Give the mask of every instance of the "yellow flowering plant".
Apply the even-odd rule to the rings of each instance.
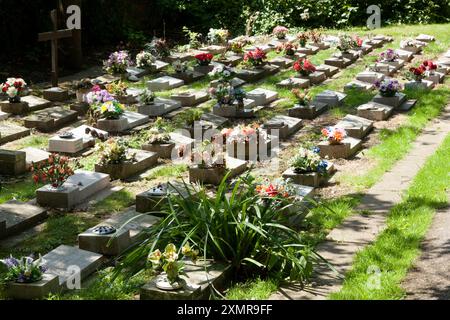
[[[111,101],[109,101],[105,102],[99,106],[100,117],[106,119],[111,120],[115,120],[119,119],[122,114],[124,113],[125,109],[124,105],[115,100]]]

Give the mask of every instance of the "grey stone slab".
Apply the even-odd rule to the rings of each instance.
[[[418,100],[413,99],[409,99],[404,102],[398,107],[395,109],[398,111],[406,112],[413,108],[416,105],[417,101]]]
[[[362,82],[371,83],[369,84],[374,84],[379,81],[383,80],[385,77],[385,75],[379,72],[369,71],[364,71],[357,74],[356,79]]]
[[[412,81],[405,83],[405,89],[414,90],[430,90],[434,87],[434,83],[431,81],[425,80],[419,81],[421,82]]]
[[[25,152],[2,149],[0,149],[0,175],[9,175],[13,176],[23,174],[26,170],[26,156]]]
[[[200,80],[205,77],[205,74],[198,72],[194,70],[188,70],[190,71],[182,72],[177,72],[171,75],[177,79],[181,79],[184,83],[185,84],[190,84],[196,81]]]
[[[99,269],[104,261],[104,259],[102,255],[82,250],[78,248],[62,245],[42,257],[48,269],[47,274],[59,276],[59,284],[62,289],[67,289],[66,283],[69,280],[74,276],[73,267],[78,267],[80,272],[79,275],[82,281]]]
[[[83,250],[97,253],[108,256],[117,256],[123,253],[139,240],[139,237],[143,231],[150,228],[158,222],[161,219],[151,215],[145,215],[138,213],[134,210],[130,210],[123,213],[114,215],[113,217],[102,222],[98,225],[80,234],[78,237],[79,248]],[[93,232],[95,228],[102,226],[114,227],[117,231],[110,235],[99,235]]]
[[[68,100],[69,98],[69,91],[60,87],[51,87],[53,88],[46,89],[43,91],[43,95],[44,99],[55,102],[63,102]]]
[[[291,117],[299,118],[304,119],[313,119],[328,109],[328,104],[315,101],[313,101],[306,106],[298,105],[296,105],[292,108],[288,110],[288,115]]]
[[[407,61],[411,61],[413,59],[414,55],[412,52],[400,49],[396,49],[395,51],[399,56],[400,59]]]
[[[342,104],[345,99],[347,95],[343,93],[335,91],[327,90],[323,91],[315,96],[314,101],[324,103],[331,107],[334,107]]]
[[[384,75],[385,76],[390,77],[394,75],[397,70],[397,67],[390,65],[391,64],[379,63],[378,62],[370,65],[369,66],[369,70],[371,70],[373,72],[380,73]]]
[[[153,104],[149,105],[138,105],[138,113],[151,117],[156,117],[163,116],[173,111],[180,109],[182,106],[181,102],[176,100],[160,98],[156,98]]]
[[[255,100],[256,106],[267,105],[278,99],[279,96],[277,92],[269,90],[262,88],[258,88],[246,93],[246,97],[251,100]]]
[[[185,91],[174,94],[171,95],[171,99],[179,101],[183,107],[190,106],[194,106],[207,101],[210,99],[208,93],[203,91],[194,91],[190,90],[192,91]]]
[[[434,85],[436,85],[443,82],[445,78],[445,74],[440,72],[434,72],[434,73],[425,78],[424,80],[427,80],[433,82]]]
[[[326,72],[316,71],[306,77],[299,75],[298,77],[303,79],[307,79],[310,81],[311,85],[317,85],[321,83],[327,79]]]
[[[344,90],[344,92],[346,92],[350,90],[354,90],[369,91],[373,89],[374,87],[374,85],[373,84],[357,80],[353,80],[345,85]]]
[[[341,128],[346,130],[348,136],[358,139],[364,138],[373,128],[373,121],[368,119],[352,115],[346,115],[343,119],[336,124],[336,127]]]
[[[220,128],[224,126],[228,123],[228,119],[224,117],[219,116],[212,113],[204,113],[202,116],[202,120],[207,123],[209,123],[215,128]]]
[[[293,89],[296,88],[303,88],[301,89],[309,88],[310,84],[311,84],[309,79],[306,79],[293,77],[288,79],[283,80],[278,83],[277,84],[278,87],[283,88]]]
[[[281,68],[288,68],[292,66],[294,62],[294,60],[286,57],[277,57],[271,60],[270,61],[271,64],[279,66]]]
[[[46,99],[31,95],[20,98],[22,101],[28,103],[29,111],[32,112],[42,110],[51,107],[52,105],[51,101],[47,100]]]
[[[21,115],[25,114],[29,112],[29,108],[27,103],[23,101],[14,103],[10,103],[9,101],[3,101],[1,102],[0,103],[0,108],[2,111],[2,115],[6,114]]]
[[[369,102],[366,104],[361,105],[357,108],[358,112],[358,116],[368,119],[376,121],[381,121],[385,120],[390,117],[394,109],[393,107],[381,104],[374,102]]]
[[[17,140],[30,135],[30,130],[26,128],[20,126],[5,122],[1,123],[0,124],[0,144],[4,144],[13,141]]]
[[[407,98],[405,94],[401,93],[397,93],[394,97],[385,97],[378,94],[374,97],[372,101],[381,104],[387,105],[396,108],[398,107],[405,102]]]
[[[283,174],[283,179],[289,179],[293,183],[300,185],[308,186],[316,188],[320,187],[327,183],[330,177],[335,171],[334,164],[329,161],[326,174],[319,174],[318,172],[314,172],[296,173],[293,167],[286,170]]]
[[[266,76],[267,74],[265,69],[261,68],[256,68],[254,69],[237,69],[235,70],[236,76],[240,79],[244,80],[246,82],[255,82],[260,80]]]
[[[273,136],[277,136],[281,139],[286,139],[300,130],[303,126],[303,121],[300,119],[295,117],[291,117],[283,115],[277,115],[263,125],[263,128],[267,130],[268,134]]]
[[[210,261],[198,261],[196,264],[188,262],[186,264],[185,271],[187,275],[181,277],[186,281],[187,285],[179,290],[171,291],[164,291],[157,288],[155,280],[153,280],[141,288],[140,295],[140,300],[207,300],[213,292],[214,288],[217,290],[224,290],[228,284],[229,279],[231,275],[231,266],[219,263],[214,263]]]
[[[164,76],[162,77],[148,81],[147,84],[148,89],[152,90],[153,91],[161,91],[174,89],[178,87],[180,87],[184,85],[184,81],[170,76]]]
[[[191,183],[197,183],[215,185],[219,185],[225,177],[228,172],[230,172],[228,179],[231,179],[239,175],[247,170],[247,161],[238,159],[231,157],[226,157],[226,167],[204,168],[200,168],[197,166],[191,166],[189,169],[189,178]]]
[[[337,67],[325,64],[322,64],[318,66],[317,65],[316,70],[321,72],[325,72],[326,76],[329,78],[333,77],[333,76],[339,72],[339,68]]]
[[[123,115],[123,117],[127,119],[128,121],[128,130],[144,125],[150,122],[150,121],[149,117],[136,112],[129,111],[125,111]]]
[[[0,238],[3,238],[20,233],[36,225],[42,221],[47,217],[47,210],[34,204],[21,202],[15,200],[0,204],[0,221],[4,221],[4,228],[0,227]]]
[[[59,283],[58,276],[54,275],[44,274],[42,280],[32,283],[22,283],[24,284],[13,282],[8,284],[6,288],[6,293],[9,298],[19,300],[33,300],[46,298],[49,294],[53,293],[57,293],[59,289]]]
[[[50,155],[50,153],[40,149],[32,147],[29,147],[19,150],[26,153],[26,166],[28,170],[34,162],[35,165],[36,164],[42,164],[46,161],[47,161]]]
[[[11,115],[8,113],[6,113],[2,111],[0,111],[0,121],[2,121],[8,119],[8,117]]]
[[[66,109],[63,107],[54,107],[39,111],[38,111],[24,118],[24,123],[25,127],[30,128],[34,128],[42,132],[49,132],[54,131],[62,127],[67,124],[74,122],[78,119],[78,113],[72,110]]]
[[[340,158],[347,159],[353,156],[361,149],[362,145],[361,140],[350,137],[348,137],[343,140],[342,144],[329,144],[328,141],[324,141],[318,144],[318,146],[320,149],[320,154],[322,158],[333,158],[338,159]]]
[[[324,64],[327,65],[328,65],[342,69],[347,67],[351,64],[351,60],[349,60],[344,58],[330,57],[332,58],[325,59]]]

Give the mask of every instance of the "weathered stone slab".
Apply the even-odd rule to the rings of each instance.
[[[280,81],[282,82],[277,83],[277,86],[281,88],[293,89],[296,88],[303,88],[301,89],[308,88],[310,85],[310,80],[301,78],[292,77],[292,78],[287,79]]]
[[[337,67],[325,64],[323,64],[316,67],[316,71],[323,72],[325,73],[328,78],[330,78],[332,77],[339,72],[339,68]]]
[[[412,52],[400,49],[396,49],[395,52],[399,57],[401,59],[407,61],[411,61],[413,59],[414,55]]]
[[[75,111],[66,109],[62,107],[55,107],[39,111],[32,114],[24,118],[24,123],[25,127],[30,128],[34,128],[42,132],[50,132],[62,127],[68,123],[75,122],[78,118],[78,113]]]
[[[371,90],[374,88],[374,85],[370,83],[357,80],[353,80],[345,85],[344,89],[344,93],[345,92],[352,90],[370,91]]]
[[[42,299],[46,297],[52,293],[57,293],[59,289],[59,280],[57,275],[44,274],[42,280],[34,283],[19,283],[13,282],[8,284],[6,291],[9,298],[20,300],[29,300]]]
[[[290,109],[288,111],[289,116],[292,117],[303,119],[313,119],[328,109],[328,105],[326,103],[316,102],[318,101],[314,101],[307,105],[308,106],[296,105]]]
[[[420,35],[416,37],[417,42],[418,41],[425,42],[433,42],[435,41],[435,37],[431,35],[421,34]]]
[[[219,58],[216,60],[217,62],[227,66],[237,66],[241,61],[242,63],[243,58],[242,56],[234,55],[228,55],[223,59]]]
[[[396,108],[398,107],[405,102],[407,98],[405,94],[401,93],[397,93],[394,97],[384,97],[379,94],[378,95],[374,97],[372,101],[381,104],[387,105]]]
[[[271,64],[276,65],[283,69],[288,68],[292,66],[294,62],[294,60],[286,57],[277,57],[271,60],[270,61]]]
[[[94,227],[89,229],[78,236],[79,248],[86,251],[97,253],[108,256],[117,256],[123,253],[139,240],[139,237],[145,229],[150,228],[161,219],[150,215],[143,215],[133,210],[130,210],[124,213],[118,214]],[[97,228],[96,227],[106,226],[115,228],[116,232],[110,235],[99,235],[93,231]]]
[[[255,101],[256,106],[267,105],[278,99],[278,93],[274,91],[269,90],[262,88],[258,88],[246,93],[248,94],[246,96],[246,97],[251,100]]]
[[[186,52],[180,53],[176,52],[165,58],[163,59],[167,62],[172,64],[174,62],[178,60],[182,62],[185,62],[189,61],[194,60],[194,55],[195,54]]]
[[[181,108],[182,106],[181,102],[176,100],[160,98],[156,98],[153,104],[149,105],[138,105],[138,112],[147,116],[152,117],[156,117],[163,116],[173,111]]]
[[[244,80],[246,82],[255,82],[260,80],[266,76],[267,74],[265,69],[261,68],[256,68],[254,69],[237,69],[235,70],[236,76],[240,79]]]
[[[330,144],[326,141],[321,142],[318,146],[320,149],[320,156],[323,158],[342,158],[347,159],[353,156],[361,149],[362,145],[361,140],[349,137],[344,139],[342,144]]]
[[[44,99],[55,102],[63,102],[68,100],[69,98],[69,94],[68,90],[58,87],[51,87],[53,88],[46,89],[43,91],[43,95]]]
[[[431,81],[434,85],[438,85],[438,84],[443,82],[445,78],[445,74],[440,72],[434,72],[434,73],[425,78],[424,80]]]
[[[303,126],[303,121],[299,118],[282,115],[278,115],[273,118],[264,124],[263,127],[267,131],[269,135],[273,136],[277,136],[281,139],[286,139],[300,130]]]
[[[348,59],[335,57],[331,57],[327,59],[325,59],[324,64],[327,65],[328,65],[342,69],[348,67],[350,64],[351,66],[352,61]]]
[[[393,61],[389,61],[385,60],[380,61],[380,63],[389,65],[395,68],[395,70],[398,70],[405,66],[405,62],[406,64],[405,60],[397,59]]]
[[[29,112],[29,108],[28,103],[27,103],[23,101],[15,103],[11,103],[8,101],[4,101],[0,102],[0,109],[1,109],[3,113],[17,115],[21,115],[25,114]]]
[[[213,290],[224,290],[228,284],[228,280],[230,276],[231,266],[218,263],[214,263],[210,261],[199,261],[196,263],[186,262],[185,271],[187,275],[181,277],[188,283],[184,288],[174,291],[166,291],[158,289],[156,285],[156,280],[153,280],[141,288],[140,295],[140,300],[207,300],[213,292]]]
[[[411,109],[416,105],[417,101],[418,100],[412,99],[408,99],[400,105],[400,106],[396,108],[396,110],[405,112],[410,110]]]
[[[377,63],[369,65],[369,70],[371,70],[373,72],[380,73],[388,77],[390,77],[394,75],[397,70],[397,67],[391,66],[390,64],[380,63]]]
[[[228,119],[224,117],[218,116],[212,113],[204,113],[202,116],[201,120],[205,122],[205,123],[209,123],[215,128],[219,128],[223,127],[227,122],[228,124]]]
[[[343,119],[336,124],[336,127],[341,128],[346,130],[348,136],[358,139],[364,138],[373,128],[373,121],[368,119],[352,115],[346,115]]]
[[[110,176],[111,180],[125,179],[144,171],[156,165],[158,160],[158,155],[153,152],[142,150],[133,149],[129,149],[128,152],[135,154],[136,162],[128,162],[120,164],[106,164],[108,165],[96,164],[95,167],[95,171],[104,173]]]
[[[13,176],[23,174],[26,170],[26,156],[25,152],[0,149],[0,175],[11,175]]]
[[[30,130],[26,128],[12,124],[4,122],[5,123],[0,123],[0,144],[4,144],[13,141],[17,140],[30,135]]]
[[[379,72],[369,71],[362,71],[364,72],[360,72],[356,77],[356,79],[362,82],[371,83],[369,84],[374,84],[379,81],[382,81],[385,77],[385,75]]]
[[[173,77],[177,79],[181,79],[184,83],[185,84],[190,84],[201,79],[206,75],[204,74],[199,72],[192,70],[194,71],[179,72],[172,74]]]
[[[247,170],[247,163],[246,161],[230,157],[226,157],[226,168],[200,168],[197,166],[191,166],[189,169],[189,178],[191,183],[198,183],[215,185],[219,185],[225,177],[225,176],[229,171],[230,173],[227,179],[231,179],[239,175]]]
[[[85,202],[90,197],[106,188],[110,185],[110,179],[109,175],[101,173],[79,170],[77,170],[74,175],[68,178],[61,190],[53,189],[48,185],[36,190],[37,202],[41,206],[62,209],[67,209],[69,210],[78,205]]]
[[[173,154],[175,146],[175,143],[171,142],[170,143],[156,144],[143,144],[141,148],[146,151],[149,151],[157,154],[158,158],[167,159],[172,159]]]
[[[325,174],[319,174],[318,172],[314,172],[296,173],[293,167],[286,170],[283,174],[283,178],[287,180],[288,179],[293,183],[300,185],[308,186],[317,188],[322,186],[327,183],[330,177],[335,171],[334,164],[329,161],[326,172]]]
[[[117,75],[105,74],[103,75],[98,77],[93,80],[93,83],[95,83],[101,86],[104,86],[111,83],[116,82],[121,80],[121,77]]]
[[[247,82],[239,78],[235,77],[236,78],[231,79],[230,83],[234,88],[243,86],[243,85]],[[214,80],[210,82],[210,87],[214,87],[215,88],[218,86],[219,82],[219,80]]]
[[[179,101],[183,107],[187,107],[194,106],[207,101],[209,100],[209,96],[207,92],[199,91],[183,91],[185,92],[181,92],[174,94],[171,95],[171,99]]]
[[[345,99],[347,95],[343,93],[336,91],[326,90],[316,95],[314,99],[315,102],[319,102],[327,104],[329,107],[333,107],[341,105]]]
[[[13,200],[2,204],[0,204],[0,221],[3,222],[3,229],[0,222],[0,239],[8,237],[19,233],[31,228],[47,218],[47,210],[34,204],[21,202]]]
[[[31,147],[26,148],[19,150],[26,153],[26,164],[27,170],[30,168],[33,163],[36,164],[41,164],[45,163],[48,159],[50,155],[50,153],[43,150]]]
[[[176,148],[185,148],[186,150],[190,150],[194,147],[195,143],[195,139],[193,139],[182,134],[178,132],[172,132],[171,134],[170,132],[171,141],[175,142],[176,146]]]
[[[60,289],[67,289],[67,281],[74,275],[71,267],[75,266],[80,269],[80,279],[83,280],[100,268],[104,260],[102,255],[82,250],[78,248],[62,245],[42,257],[48,269],[47,274],[58,276],[59,280]]]
[[[385,120],[390,117],[394,109],[393,107],[374,102],[369,102],[367,103],[362,105],[357,108],[358,112],[358,116],[361,117],[372,120],[377,121],[381,121]]]
[[[184,81],[180,79],[169,76],[164,76],[162,77],[148,81],[147,84],[148,89],[152,90],[153,91],[161,91],[174,89],[180,87],[184,85]]]
[[[416,90],[430,90],[434,87],[434,83],[431,81],[425,80],[423,80],[419,82],[415,81],[412,81],[405,83],[405,89]]]

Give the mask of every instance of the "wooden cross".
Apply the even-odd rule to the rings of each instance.
[[[39,42],[47,41],[51,41],[51,48],[52,70],[52,86],[57,88],[58,84],[58,39],[68,38],[72,38],[72,30],[68,29],[58,30],[58,23],[57,10],[52,10],[50,14],[53,26],[53,32],[47,32],[38,34],[39,38],[38,39]]]

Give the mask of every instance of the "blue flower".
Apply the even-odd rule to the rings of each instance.
[[[319,152],[320,154],[320,148],[316,146],[316,147],[313,148],[312,151],[318,154]]]

